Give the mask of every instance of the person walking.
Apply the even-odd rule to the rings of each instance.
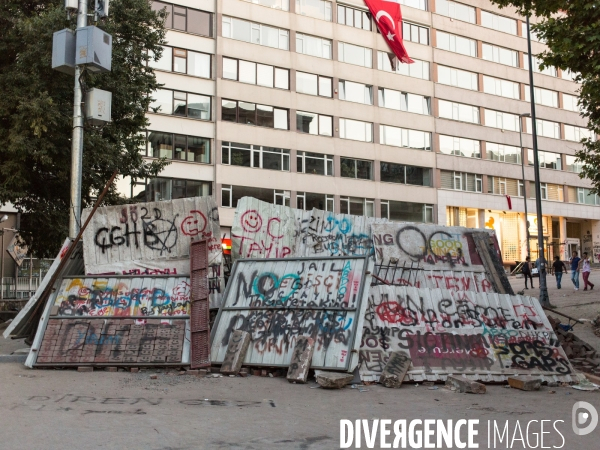
[[[556,280],[557,285],[557,289],[561,289],[561,284],[563,272],[566,273],[567,269],[563,261],[560,260],[559,256],[555,256],[554,259],[553,265],[553,269]]]
[[[579,264],[581,260],[582,259],[578,257],[578,255],[577,251],[573,251],[572,256],[569,261],[571,266],[571,279],[575,287],[574,290],[579,290]]]
[[[532,290],[534,288],[533,283],[533,279],[531,270],[530,257],[528,256],[522,266],[521,270],[524,276],[525,280],[525,289],[528,289],[528,278],[530,281],[531,286]]]
[[[587,252],[583,252],[583,258],[580,262],[580,269],[583,277],[584,285],[584,291],[586,291],[589,284],[591,291],[594,287],[594,283],[589,282],[589,278],[591,270],[591,265],[588,256]]]

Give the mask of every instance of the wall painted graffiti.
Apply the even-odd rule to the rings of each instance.
[[[221,291],[224,286],[218,209],[212,197],[195,197],[161,202],[141,203],[130,205],[111,206],[98,209],[84,233],[84,245],[85,269],[87,274],[118,275],[189,275],[189,248],[191,240],[200,239],[207,239],[209,243],[209,256],[211,295],[211,308],[220,306]],[[83,211],[83,221],[89,215],[90,209]]]
[[[190,315],[190,290],[189,277],[160,277],[116,278],[78,277],[63,279],[54,304],[53,315],[64,316],[117,316],[121,317],[136,316],[167,316]]]
[[[245,258],[283,258],[297,256],[360,256],[374,253],[371,237],[371,224],[388,222],[387,220],[332,213],[315,209],[306,211],[267,203],[250,197],[245,197],[238,201],[232,231],[232,255],[234,259]]]
[[[358,339],[355,343],[356,330],[361,330],[365,303],[363,282],[370,283],[370,277],[365,275],[367,260],[359,257],[334,259],[310,259],[250,261],[238,260],[235,266],[225,294],[224,305],[220,312],[211,337],[211,359],[213,363],[222,363],[231,333],[239,329],[251,334],[251,344],[245,359],[246,364],[289,365],[296,341],[300,336],[311,336],[316,342],[311,367],[344,369],[350,364],[358,364],[358,357],[349,362],[352,348],[358,349]]]
[[[465,373],[484,378],[524,373],[552,376],[572,375],[573,371],[538,301],[530,297],[464,292],[459,295],[454,291],[438,289],[418,289],[409,286],[371,286],[364,324],[360,353],[361,365],[361,377],[365,380],[377,380],[383,370],[391,352],[399,350],[408,351],[412,360],[412,367],[408,374],[409,380],[434,379],[449,373]]]

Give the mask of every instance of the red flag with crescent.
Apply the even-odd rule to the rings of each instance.
[[[375,20],[378,28],[381,34],[384,38],[390,48],[397,57],[399,61],[410,64],[414,62],[408,55],[403,43],[402,32],[402,17],[400,5],[396,0],[364,0]]]

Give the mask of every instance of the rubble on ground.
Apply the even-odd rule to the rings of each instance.
[[[588,373],[595,375],[600,375],[600,356],[596,350],[591,345],[577,337],[571,330],[565,330],[569,326],[564,326],[559,319],[549,315],[548,319],[551,324],[553,329],[557,336],[559,342],[572,365],[581,372]]]

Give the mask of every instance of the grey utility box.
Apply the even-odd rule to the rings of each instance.
[[[54,33],[53,36],[52,61],[52,68],[58,71],[72,75],[75,73],[75,48],[76,40],[75,33],[69,29],[64,29]]]
[[[75,61],[76,65],[86,65],[89,70],[93,72],[106,72],[111,71],[112,47],[112,36],[106,33],[98,27],[92,26],[87,26],[77,30],[76,37],[76,48]]]
[[[85,100],[85,117],[88,122],[93,125],[103,125],[111,121],[111,112],[112,94],[113,93],[95,88],[88,91]]]

